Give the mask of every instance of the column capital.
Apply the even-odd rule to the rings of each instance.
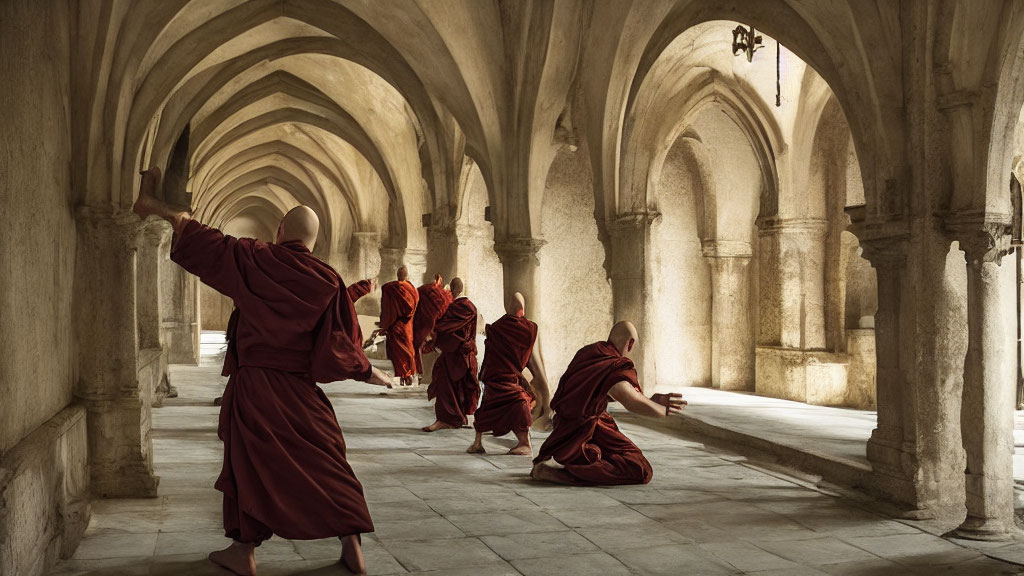
[[[171,224],[162,219],[154,218],[150,218],[142,223],[142,237],[147,241],[153,244],[158,245],[168,241],[173,232]]]
[[[961,248],[965,253],[968,262],[976,261],[981,262],[997,263],[1006,255],[1013,252],[1011,241],[1012,215],[1008,214],[978,211],[946,215],[943,219],[943,229],[950,238],[959,242]]]
[[[623,233],[628,233],[637,231],[648,228],[655,222],[661,218],[662,214],[657,211],[645,211],[643,212],[635,212],[620,214],[608,220],[607,227],[610,234],[614,236]]]
[[[703,240],[701,243],[702,253],[705,258],[731,258],[750,259],[753,255],[752,247],[750,242],[729,240]]]
[[[136,214],[130,211],[106,207],[79,206],[75,213],[76,224],[80,235],[87,239],[111,242],[116,246],[128,251],[136,249],[146,228],[147,223],[139,218]]]
[[[494,250],[502,264],[507,264],[532,261],[536,265],[540,264],[536,255],[542,247],[547,243],[546,240],[538,238],[510,238],[494,242]]]
[[[902,235],[869,237],[861,240],[860,244],[863,251],[863,257],[869,261],[874,268],[895,268],[902,267],[906,261],[908,251],[909,235]]]

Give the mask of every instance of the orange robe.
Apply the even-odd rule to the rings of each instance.
[[[422,373],[422,348],[425,341],[433,331],[437,321],[445,312],[453,299],[451,293],[442,286],[432,282],[418,288],[419,300],[413,320],[413,344],[416,351],[416,367],[417,373]]]
[[[386,351],[388,359],[393,363],[396,377],[405,378],[414,375],[416,353],[413,343],[413,319],[418,303],[419,297],[416,289],[409,281],[392,281],[381,286],[381,315],[380,325],[382,332],[386,334]]]
[[[476,409],[479,396],[479,383],[477,376],[476,343],[477,309],[467,297],[455,299],[435,325],[436,338],[435,345],[441,351],[432,371],[432,379],[428,389],[428,399],[435,399],[435,412],[437,420],[453,426],[461,426],[467,423],[467,416],[473,414]]]
[[[286,242],[278,245],[227,236],[192,220],[174,237],[171,259],[210,286],[235,300],[236,313],[232,316],[229,353],[225,357],[224,373],[230,376],[224,393],[217,432],[224,445],[224,461],[215,488],[223,493],[223,518],[226,537],[256,545],[275,534],[286,539],[319,539],[374,531],[362,489],[347,461],[344,438],[330,402],[316,382],[369,378],[371,367],[359,344],[358,322],[343,281],[333,269],[313,256],[300,242]]]
[[[647,484],[652,476],[652,468],[638,447],[620,432],[614,420],[606,410],[610,399],[608,393],[617,382],[626,381],[640,389],[634,363],[619,353],[610,343],[603,341],[588,345],[579,350],[564,373],[551,403],[554,411],[553,430],[542,446],[534,462],[539,463],[551,459],[564,466],[566,471],[582,485],[598,485]]]
[[[532,424],[531,403],[534,397],[521,373],[530,358],[537,333],[537,325],[524,317],[507,314],[486,327],[485,353],[480,374],[484,387],[483,399],[475,414],[474,427],[480,433],[491,431],[494,436],[503,436],[511,431],[520,434],[528,431]]]

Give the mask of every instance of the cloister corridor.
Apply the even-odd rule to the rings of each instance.
[[[1024,566],[1024,0],[0,0],[0,468],[0,576],[176,574],[321,574],[350,571],[377,574],[1014,574]]]
[[[866,503],[838,497],[833,490],[817,488],[808,475],[701,443],[676,433],[631,422],[623,427],[641,444],[657,470],[654,481],[643,487],[575,488],[536,485],[528,480],[529,459],[502,455],[508,441],[487,439],[488,456],[469,456],[464,451],[473,434],[467,429],[428,436],[417,429],[432,413],[420,390],[386,392],[355,381],[324,385],[345,427],[351,463],[364,484],[377,530],[363,542],[372,574],[424,574],[480,576],[569,576],[597,574],[809,576],[822,574],[872,576],[885,574],[971,576],[1021,573],[1018,565],[986,557],[982,551],[934,535],[936,527],[889,519]],[[227,574],[204,559],[220,537],[219,493],[212,488],[222,457],[216,434],[217,409],[210,403],[223,389],[216,334],[208,334],[207,355],[198,367],[175,366],[170,373],[180,395],[154,411],[154,465],[161,478],[160,498],[98,502],[90,526],[74,557],[51,570],[50,576]],[[257,550],[261,573],[269,576],[345,574],[337,567],[338,541],[291,541],[274,538]],[[1024,546],[1003,552],[1024,560]]]

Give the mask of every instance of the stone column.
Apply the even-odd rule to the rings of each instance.
[[[876,342],[876,393],[877,413],[876,426],[867,444],[866,453],[875,471],[905,483],[917,467],[915,445],[904,445],[904,402],[903,393],[908,383],[904,381],[901,363],[900,321],[901,317],[901,302],[907,258],[907,246],[904,238],[886,238],[862,242],[865,256],[877,270],[878,308],[875,318]],[[904,493],[913,493],[912,489],[902,487]]]
[[[532,238],[516,238],[495,242],[494,249],[502,266],[503,272],[503,302],[507,303],[508,299],[516,292],[522,293],[526,302],[526,315],[536,321],[538,312],[541,308],[538,272],[539,268],[538,252],[546,242],[542,239]]]
[[[428,228],[428,249],[426,257],[426,275],[430,281],[435,273],[441,273],[446,283],[457,274],[459,253],[459,239],[455,225],[442,226],[438,224]]]
[[[704,241],[702,245],[703,254],[710,264],[712,273],[712,387],[725,390],[754,391],[755,341],[751,324],[750,279],[749,267],[752,256],[750,243],[735,241]]]
[[[427,267],[428,251],[423,249],[411,248],[407,247],[404,251],[404,261],[409,273],[409,281],[418,286],[426,282],[427,278]],[[430,279],[434,276],[431,272]]]
[[[825,348],[825,291],[824,287],[826,219],[772,219],[759,221],[759,262],[760,322],[759,344],[806,350],[821,350]]]
[[[355,232],[350,243],[350,277],[346,277],[345,281],[350,284],[369,278],[377,278],[382,271],[382,257],[380,237],[378,232]],[[368,294],[356,302],[357,313],[368,315],[380,315],[380,295],[379,290]],[[380,277],[378,282],[383,283],[387,281]]]
[[[380,266],[378,278],[380,285],[397,279],[397,272],[398,268],[405,264],[404,260],[405,256],[405,249],[396,247],[383,246],[379,249],[380,259]]]
[[[651,284],[650,264],[652,260],[651,229],[661,216],[659,212],[644,212],[623,215],[609,223],[610,261],[609,274],[612,284],[614,321],[629,320],[636,326],[639,340],[632,356],[636,365],[642,386],[647,394],[654,390],[657,383],[657,372],[653,346],[648,343],[653,336],[651,326],[653,296]]]
[[[1016,394],[1015,359],[1015,327],[1016,303],[1014,297],[1016,281],[1013,259],[1004,257],[1010,253],[1008,224],[986,222],[982,229],[960,234],[960,244],[966,255],[968,286],[968,342],[961,411],[961,432],[967,459],[965,487],[967,518],[955,532],[960,537],[988,540],[1010,540],[1014,531],[1013,429]]]
[[[77,248],[75,325],[79,349],[79,378],[74,395],[87,409],[88,444],[92,493],[100,497],[156,497],[159,480],[153,473],[149,390],[140,386],[138,375],[138,334],[136,316],[136,268],[137,248],[143,227],[135,214],[126,211],[84,207],[76,212],[78,244]]]
[[[156,349],[161,347],[161,326],[162,322],[160,276],[161,262],[163,258],[163,251],[169,244],[172,232],[170,225],[165,221],[157,219],[150,219],[143,224],[141,233],[138,238],[137,287],[137,311],[139,330],[139,349]]]
[[[198,316],[198,280],[175,263],[169,261],[169,253],[165,253],[163,257],[162,276],[162,295],[166,295],[167,308],[163,321],[163,335],[168,351],[168,363],[197,365],[199,358],[199,342],[200,336]]]

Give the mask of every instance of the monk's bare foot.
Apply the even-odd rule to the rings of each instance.
[[[371,374],[370,378],[367,382],[371,384],[387,387],[389,389],[393,388],[393,381],[387,374],[375,367],[371,367]]]
[[[476,441],[465,451],[470,454],[485,454],[486,452],[480,441]]]
[[[222,550],[211,552],[208,557],[210,561],[240,576],[256,576],[256,566],[254,556],[254,545],[237,542],[233,542],[230,546]]]
[[[455,429],[460,427],[455,426],[439,421],[435,421],[434,423],[428,426],[421,428],[422,431],[427,432],[432,432],[440,430],[449,429]]]
[[[149,216],[156,213],[160,202],[156,197],[156,192],[159,186],[161,178],[161,170],[157,167],[153,167],[142,173],[142,177],[139,194],[137,199],[133,206],[133,210],[140,218],[144,219]]]
[[[362,553],[359,535],[355,534],[340,538],[342,542],[342,553],[339,563],[355,575],[366,575],[366,570],[365,561]]]
[[[529,444],[520,444],[515,447],[509,450],[507,454],[509,455],[532,456],[532,446]]]
[[[539,481],[556,483],[561,484],[573,484],[575,483],[571,476],[563,470],[554,468],[543,463],[539,463],[534,465],[530,475],[532,479]]]

